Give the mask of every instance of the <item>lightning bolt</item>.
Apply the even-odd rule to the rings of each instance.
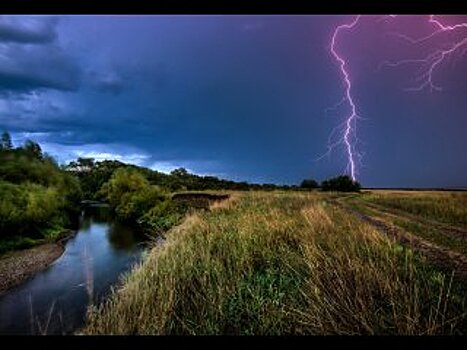
[[[450,56],[460,51],[463,56],[467,51],[467,23],[462,23],[454,25],[447,25],[433,15],[428,15],[428,22],[433,26],[433,30],[429,34],[419,38],[414,38],[398,32],[389,33],[409,42],[414,45],[418,45],[427,42],[443,33],[452,33],[466,30],[466,33],[461,38],[453,39],[446,43],[443,48],[434,48],[427,56],[393,61],[384,61],[378,66],[378,70],[384,67],[396,67],[408,64],[414,64],[419,66],[419,72],[415,79],[418,85],[404,89],[410,91],[420,91],[428,87],[431,91],[442,91],[441,87],[435,83],[434,75],[436,71],[446,60]],[[352,94],[352,82],[346,59],[337,49],[338,40],[341,32],[353,30],[358,24],[362,16],[358,14],[350,23],[342,24],[336,27],[333,33],[331,41],[330,50],[333,57],[339,66],[340,74],[345,89],[343,99],[331,109],[335,109],[341,105],[346,104],[350,110],[342,123],[333,129],[328,140],[328,150],[327,155],[337,145],[342,144],[345,146],[347,159],[348,161],[346,171],[355,182],[357,173],[357,159],[360,160],[361,156],[358,152],[356,147],[357,137],[357,119],[361,119],[357,111],[357,107]],[[399,15],[386,15],[376,21],[378,22],[382,21],[395,20]],[[333,136],[341,129],[341,134],[337,142],[331,143]]]
[[[420,73],[415,79],[420,84],[404,89],[407,91],[420,91],[426,88],[440,92],[442,88],[436,84],[433,77],[435,72],[444,62],[448,57],[459,51],[464,47],[461,55],[465,54],[467,47],[467,36],[464,37],[447,43],[446,48],[436,49],[424,57],[411,59],[407,59],[396,61],[384,61],[378,66],[381,68],[385,66],[396,67],[407,64],[414,64],[419,66]],[[467,29],[467,23],[462,23],[454,25],[445,25],[433,15],[429,15],[428,22],[433,25],[433,31],[429,34],[418,39],[399,33],[390,33],[415,45],[423,43],[434,38],[442,33],[455,32],[463,29]],[[392,15],[391,18],[395,18],[398,16]]]
[[[358,155],[354,142],[356,139],[356,121],[358,118],[357,109],[352,94],[352,86],[350,74],[349,74],[345,58],[338,53],[336,46],[340,32],[344,30],[352,30],[358,23],[361,15],[357,15],[351,23],[339,25],[334,32],[331,41],[331,52],[334,58],[338,62],[345,89],[344,97],[343,101],[350,107],[350,113],[345,119],[343,136],[342,141],[344,144],[346,149],[348,161],[347,170],[354,181],[356,180],[356,158]],[[329,149],[330,149],[335,145],[331,145]]]

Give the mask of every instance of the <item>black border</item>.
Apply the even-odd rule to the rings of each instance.
[[[75,349],[86,350],[97,349],[101,350],[110,346],[114,346],[119,349],[173,349],[179,346],[190,347],[185,349],[212,348],[219,350],[225,350],[225,347],[244,350],[254,348],[255,350],[264,348],[269,350],[277,348],[285,350],[294,349],[306,350],[349,349],[365,349],[378,350],[383,348],[396,349],[423,349],[436,349],[443,350],[457,348],[456,345],[464,343],[466,338],[462,336],[428,336],[424,337],[396,336],[70,336],[5,336],[0,338],[2,345],[7,343],[21,349],[29,346],[40,349],[45,348],[49,349],[51,345],[61,349]]]
[[[462,0],[330,0],[197,0],[80,0],[4,0],[0,4],[0,13],[7,14],[106,14],[110,15],[123,14],[426,14],[430,13],[441,14],[453,14],[460,13],[467,14],[467,2]]]
[[[183,0],[133,0],[127,1],[89,0],[3,0],[0,4],[0,14],[104,14],[108,15],[129,14],[181,14],[185,15],[226,14],[263,14],[268,15],[291,14],[297,15],[302,14],[424,14],[432,13],[439,14],[467,14],[467,2],[463,0],[301,0]],[[112,346],[119,348],[154,348],[161,349],[185,346],[192,348],[203,347],[223,348],[228,347],[237,348],[244,345],[246,349],[261,347],[270,349],[277,347],[284,349],[296,348],[317,349],[342,348],[373,349],[401,347],[411,349],[442,349],[453,348],[458,343],[465,344],[465,337],[438,336],[434,337],[380,336],[337,337],[331,336],[302,337],[298,336],[262,337],[203,336],[199,337],[143,336],[138,337],[124,336],[75,336],[71,337],[55,336],[0,336],[2,346],[10,348],[22,348],[26,347],[37,348],[53,347],[71,349],[89,350]]]

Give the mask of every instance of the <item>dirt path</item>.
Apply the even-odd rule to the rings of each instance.
[[[402,244],[409,247],[415,251],[419,252],[426,257],[433,263],[449,272],[454,271],[454,275],[463,279],[467,279],[467,256],[451,250],[447,248],[436,245],[410,233],[403,229],[387,222],[381,219],[370,216],[361,212],[356,209],[352,208],[338,200],[333,200],[331,203],[353,214],[363,221],[367,222],[386,235],[395,239]]]
[[[399,217],[404,218],[417,223],[424,227],[428,226],[437,230],[442,234],[449,237],[455,237],[463,240],[467,240],[467,230],[461,228],[455,227],[428,219],[419,217],[415,215],[398,210],[397,209],[387,208],[377,204],[365,202],[360,202],[364,205],[375,210],[386,214],[395,217]]]
[[[69,235],[53,243],[47,243],[28,249],[12,252],[0,258],[0,296],[2,295],[10,289],[24,282],[42,270],[46,268],[62,255],[65,244],[70,238],[74,236],[75,232],[70,232]]]

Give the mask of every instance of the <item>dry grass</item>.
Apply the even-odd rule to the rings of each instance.
[[[323,201],[321,194],[271,192],[273,193],[246,193],[233,198],[226,203],[214,205],[213,211],[189,216],[183,225],[171,231],[164,245],[154,247],[144,262],[127,276],[124,284],[104,305],[90,308],[87,326],[81,332],[85,334],[438,334],[465,333],[465,295],[451,288],[449,278],[420,264],[414,255],[380,234],[372,228]]]
[[[399,210],[425,218],[443,223],[461,227],[467,230],[467,192],[419,191],[371,191],[365,193],[362,199],[382,206]]]
[[[212,211],[227,209],[230,209],[238,202],[239,198],[239,194],[234,192],[233,193],[229,193],[229,198],[226,200],[219,201],[215,201],[209,205],[209,210]]]

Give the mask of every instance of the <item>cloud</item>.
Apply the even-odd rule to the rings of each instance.
[[[108,160],[117,160],[122,162],[141,166],[145,166],[150,163],[152,156],[146,152],[136,147],[122,144],[105,144],[99,143],[77,144],[65,144],[60,142],[60,138],[66,136],[67,132],[11,132],[13,143],[17,146],[22,144],[28,139],[39,142],[44,152],[48,153],[54,157],[61,163],[67,163],[80,157],[87,158],[93,158],[97,161]]]
[[[92,158],[96,161],[111,160],[117,160],[122,162],[127,163],[133,164],[141,166],[145,164],[145,161],[152,156],[145,154],[132,153],[128,154],[123,154],[108,152],[85,151],[81,150],[78,150],[73,152],[77,157],[88,158]]]
[[[56,37],[56,26],[58,22],[58,17],[10,16],[0,16],[0,42],[11,42],[22,43],[39,44],[48,43],[54,41]]]
[[[0,94],[9,96],[21,94],[27,94],[37,90],[50,89],[64,91],[75,91],[79,88],[80,72],[79,65],[59,44],[57,40],[57,25],[59,21],[59,17],[41,16],[0,16]]]
[[[118,75],[114,72],[108,72],[106,73],[92,73],[94,82],[93,83],[96,89],[101,92],[113,94],[113,95],[117,95],[121,93],[124,87],[124,83],[123,78]]]
[[[73,59],[59,47],[55,45],[44,45],[36,46],[12,44],[0,44],[0,92],[21,92],[28,93],[34,90],[41,89],[51,89],[67,91],[74,91],[78,89],[80,80],[80,69]]]

